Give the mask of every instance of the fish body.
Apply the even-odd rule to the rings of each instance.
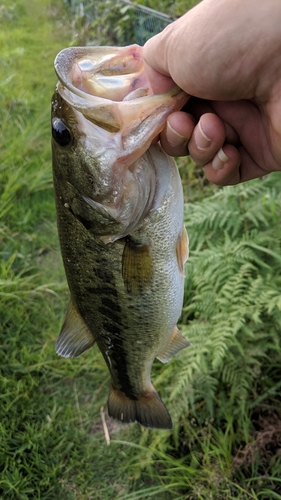
[[[151,367],[155,357],[166,363],[178,351],[190,344],[181,335],[176,326],[182,307],[184,283],[183,267],[188,253],[188,241],[183,222],[183,197],[181,181],[174,160],[167,156],[158,144],[151,145],[152,141],[162,129],[170,112],[183,106],[188,97],[177,88],[163,95],[153,95],[144,71],[141,48],[136,45],[123,48],[106,47],[65,49],[56,58],[55,67],[59,80],[52,100],[53,170],[59,236],[63,260],[71,296],[66,318],[56,344],[57,354],[66,357],[76,357],[97,342],[112,376],[108,402],[109,415],[125,423],[136,421],[148,428],[172,428],[171,417],[150,380]]]

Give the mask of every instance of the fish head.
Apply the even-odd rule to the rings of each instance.
[[[59,53],[55,61],[55,69],[59,80],[52,101],[52,119],[54,168],[62,178],[65,184],[80,196],[80,210],[83,204],[88,215],[89,207],[101,221],[101,226],[106,233],[105,224],[110,220],[112,234],[107,241],[113,241],[130,233],[143,219],[151,208],[157,180],[153,163],[145,154],[154,139],[164,127],[168,114],[184,105],[189,97],[177,87],[164,94],[154,96],[145,72],[142,56],[142,48],[137,45],[126,47],[76,47],[65,49]]]
[[[55,160],[56,172],[64,181],[69,183],[76,187],[77,191],[89,197],[93,196],[97,197],[107,194],[106,175],[109,171],[103,164],[103,145],[109,137],[109,133],[103,128],[95,125],[65,99],[62,94],[62,86],[59,82],[52,97],[52,141],[53,159]]]

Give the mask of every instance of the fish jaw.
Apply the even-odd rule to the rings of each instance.
[[[94,96],[102,97],[116,101],[121,101],[129,94],[137,88],[144,87],[148,87],[152,94],[148,79],[143,69],[142,48],[135,44],[127,47],[72,47],[64,49],[57,55],[54,64],[55,70],[59,80],[72,92],[83,97],[85,93],[89,93],[89,100],[95,101]]]
[[[109,168],[120,167],[126,168],[145,152],[153,140],[164,127],[167,116],[173,111],[180,109],[188,100],[188,95],[176,86],[164,94],[153,95],[144,67],[142,56],[142,47],[135,45],[120,48],[112,47],[74,47],[65,49],[59,53],[55,60],[55,68],[60,82],[57,90],[66,102],[85,117],[86,121],[80,121],[78,127],[88,133],[87,126],[87,120],[95,124],[102,129],[114,133],[121,132],[116,138],[116,154],[109,163]],[[97,145],[95,140],[94,146],[96,150]],[[103,138],[100,142],[104,145]]]

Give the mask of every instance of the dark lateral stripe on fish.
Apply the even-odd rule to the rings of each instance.
[[[121,391],[124,391],[132,400],[136,400],[136,390],[130,382],[132,375],[130,372],[130,367],[128,364],[128,356],[123,345],[122,338],[124,331],[124,327],[121,314],[122,313],[121,308],[117,301],[112,300],[111,297],[105,296],[102,293],[101,300],[101,305],[98,309],[103,318],[104,318],[102,323],[105,334],[103,334],[103,339],[104,343],[110,345],[114,337],[115,350],[110,352],[110,356],[111,364],[115,367],[122,367],[118,371],[114,370],[115,378]],[[108,331],[109,337],[105,336]],[[118,337],[118,342],[115,341]],[[108,288],[107,293],[108,295]]]
[[[103,329],[107,332],[113,337],[114,336],[120,336],[123,330],[123,329],[115,325],[110,322],[106,321],[104,321],[102,322],[103,326]]]
[[[111,321],[114,326],[117,325],[121,326],[122,325],[122,321],[120,313],[120,311],[115,311],[109,308],[105,307],[104,306],[102,302],[102,306],[98,308],[99,312],[102,316],[103,317]]]
[[[93,270],[95,274],[96,277],[103,282],[107,283],[111,283],[114,277],[113,273],[106,269],[106,266],[108,266],[108,263],[106,263],[102,260],[98,261],[97,262],[97,267],[94,267]]]
[[[121,334],[123,330],[114,329],[111,334],[111,338],[108,341],[109,346],[112,342],[114,336],[114,350],[111,351],[110,356],[110,363],[107,364],[112,374],[114,373],[114,381],[115,385],[118,385],[118,389],[122,392],[126,393],[129,398],[133,400],[137,399],[136,393],[136,389],[131,382],[132,376],[132,367],[128,361],[128,353],[126,353],[123,344]],[[104,324],[103,327],[106,329],[112,328],[112,325],[108,324]],[[107,342],[106,336],[104,336],[105,345]],[[114,367],[112,372],[111,367]],[[115,369],[119,367],[118,371]]]
[[[122,327],[123,322],[122,311],[120,306],[118,303],[118,295],[115,289],[113,294],[112,289],[108,287],[104,288],[98,287],[87,287],[87,292],[96,297],[99,297],[100,305],[97,310],[103,319],[108,320],[107,331],[111,332],[113,328]],[[115,297],[112,299],[108,297],[109,294]]]
[[[109,297],[104,297],[102,301],[102,302],[104,306],[109,308],[117,312],[121,313],[122,311],[120,305],[115,301],[114,301]]]
[[[88,292],[100,297],[104,296],[105,297],[109,295],[116,297],[118,297],[118,293],[114,285],[110,286],[106,285],[106,286],[99,285],[101,286],[89,287],[85,287]]]

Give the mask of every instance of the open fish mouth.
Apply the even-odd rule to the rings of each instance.
[[[58,89],[62,96],[69,104],[82,113],[88,119],[108,130],[113,131],[123,130],[123,135],[126,135],[127,131],[137,126],[147,118],[157,114],[157,126],[153,125],[154,138],[165,125],[166,118],[172,111],[180,109],[188,100],[188,96],[179,87],[175,87],[165,94],[154,95],[144,69],[142,54],[142,48],[136,45],[123,48],[109,47],[82,47],[68,48],[61,51],[55,59],[55,68],[60,84]]]
[[[89,95],[88,100],[91,101],[91,96],[97,96],[118,101],[123,101],[126,96],[132,92],[140,88],[146,89],[146,93],[150,92],[152,94],[148,80],[143,70],[142,55],[141,47],[133,45],[125,50],[124,48],[104,47],[99,49],[82,47],[65,49],[59,53],[55,61],[55,69],[58,77],[67,87],[71,91],[84,98],[84,92]]]

